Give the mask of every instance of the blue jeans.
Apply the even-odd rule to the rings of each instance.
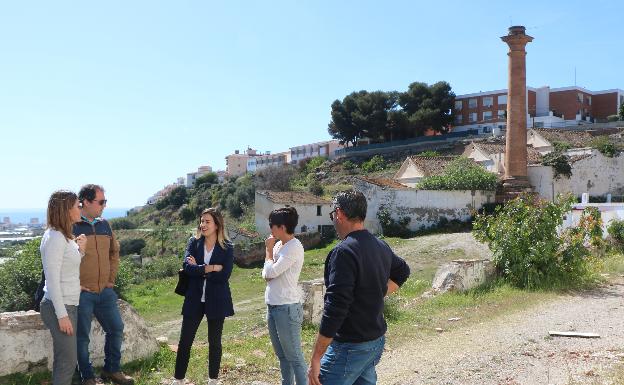
[[[301,348],[301,327],[303,319],[303,311],[301,303],[292,303],[294,304],[276,305],[267,305],[267,319],[270,337],[275,352],[279,360],[282,379],[282,385],[291,385],[295,383],[298,385],[307,385],[307,366]]]
[[[117,295],[112,288],[106,288],[99,293],[82,291],[80,295],[80,299],[78,308],[77,343],[78,364],[81,376],[83,380],[95,377],[92,365],[90,361],[89,350],[91,323],[93,316],[97,319],[105,333],[105,344],[104,351],[105,355],[104,366],[104,370],[111,373],[120,371],[121,349],[124,326],[117,303]]]
[[[321,360],[320,375],[320,382],[324,385],[374,385],[377,381],[375,366],[379,362],[384,349],[385,337],[383,336],[379,338],[371,341],[360,343],[349,343],[334,341],[330,344],[327,350]]]

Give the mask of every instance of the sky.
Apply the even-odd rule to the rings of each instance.
[[[261,151],[281,152],[293,146],[331,139],[327,132],[331,102],[357,90],[405,91],[410,83],[448,81],[456,94],[507,88],[507,46],[500,39],[511,25],[524,25],[534,41],[527,46],[527,86],[567,87],[575,84],[594,91],[624,87],[621,16],[624,12],[624,3],[617,1],[369,1],[365,0],[203,1],[73,1],[31,2],[0,0],[0,208],[45,208],[50,193],[59,188],[78,190],[83,183],[97,183],[105,186],[109,207],[128,208],[143,204],[155,191],[204,165],[225,169],[225,155],[251,147]]]

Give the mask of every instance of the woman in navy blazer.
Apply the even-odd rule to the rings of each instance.
[[[226,234],[223,217],[217,209],[209,208],[202,212],[196,236],[190,238],[186,249],[183,267],[189,278],[189,284],[186,292],[182,309],[183,321],[176,359],[175,378],[171,385],[184,384],[184,379],[189,363],[191,347],[197,330],[204,316],[206,316],[208,323],[209,357],[209,385],[217,384],[217,381],[222,353],[221,337],[225,318],[234,315],[233,304],[228,281],[233,267],[233,248]]]

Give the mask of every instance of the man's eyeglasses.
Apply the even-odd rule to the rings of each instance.
[[[108,200],[105,199],[101,200],[93,200],[93,202],[95,202],[99,204],[101,206],[102,206],[106,205],[107,201]]]
[[[334,221],[335,217],[335,214],[338,209],[339,208],[335,208],[335,209],[330,212],[329,211],[329,216],[331,221]]]

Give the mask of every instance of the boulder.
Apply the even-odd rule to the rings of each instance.
[[[51,370],[53,358],[51,334],[42,322],[39,312],[27,311],[0,313],[0,376],[21,372],[31,372],[45,370]],[[122,346],[122,362],[125,363],[136,360],[150,357],[157,352],[159,348],[156,339],[150,334],[145,322],[135,310],[125,301],[119,299],[120,312],[125,325],[124,330],[124,338]],[[103,366],[104,354],[104,333],[97,320],[93,319],[90,337],[90,344],[91,360],[95,366]]]
[[[495,277],[495,267],[491,260],[483,259],[470,259],[472,260],[459,259],[451,262],[440,267],[437,271],[433,281],[432,288],[435,293],[443,293],[449,291],[456,291],[463,292],[481,285],[489,281]]]

